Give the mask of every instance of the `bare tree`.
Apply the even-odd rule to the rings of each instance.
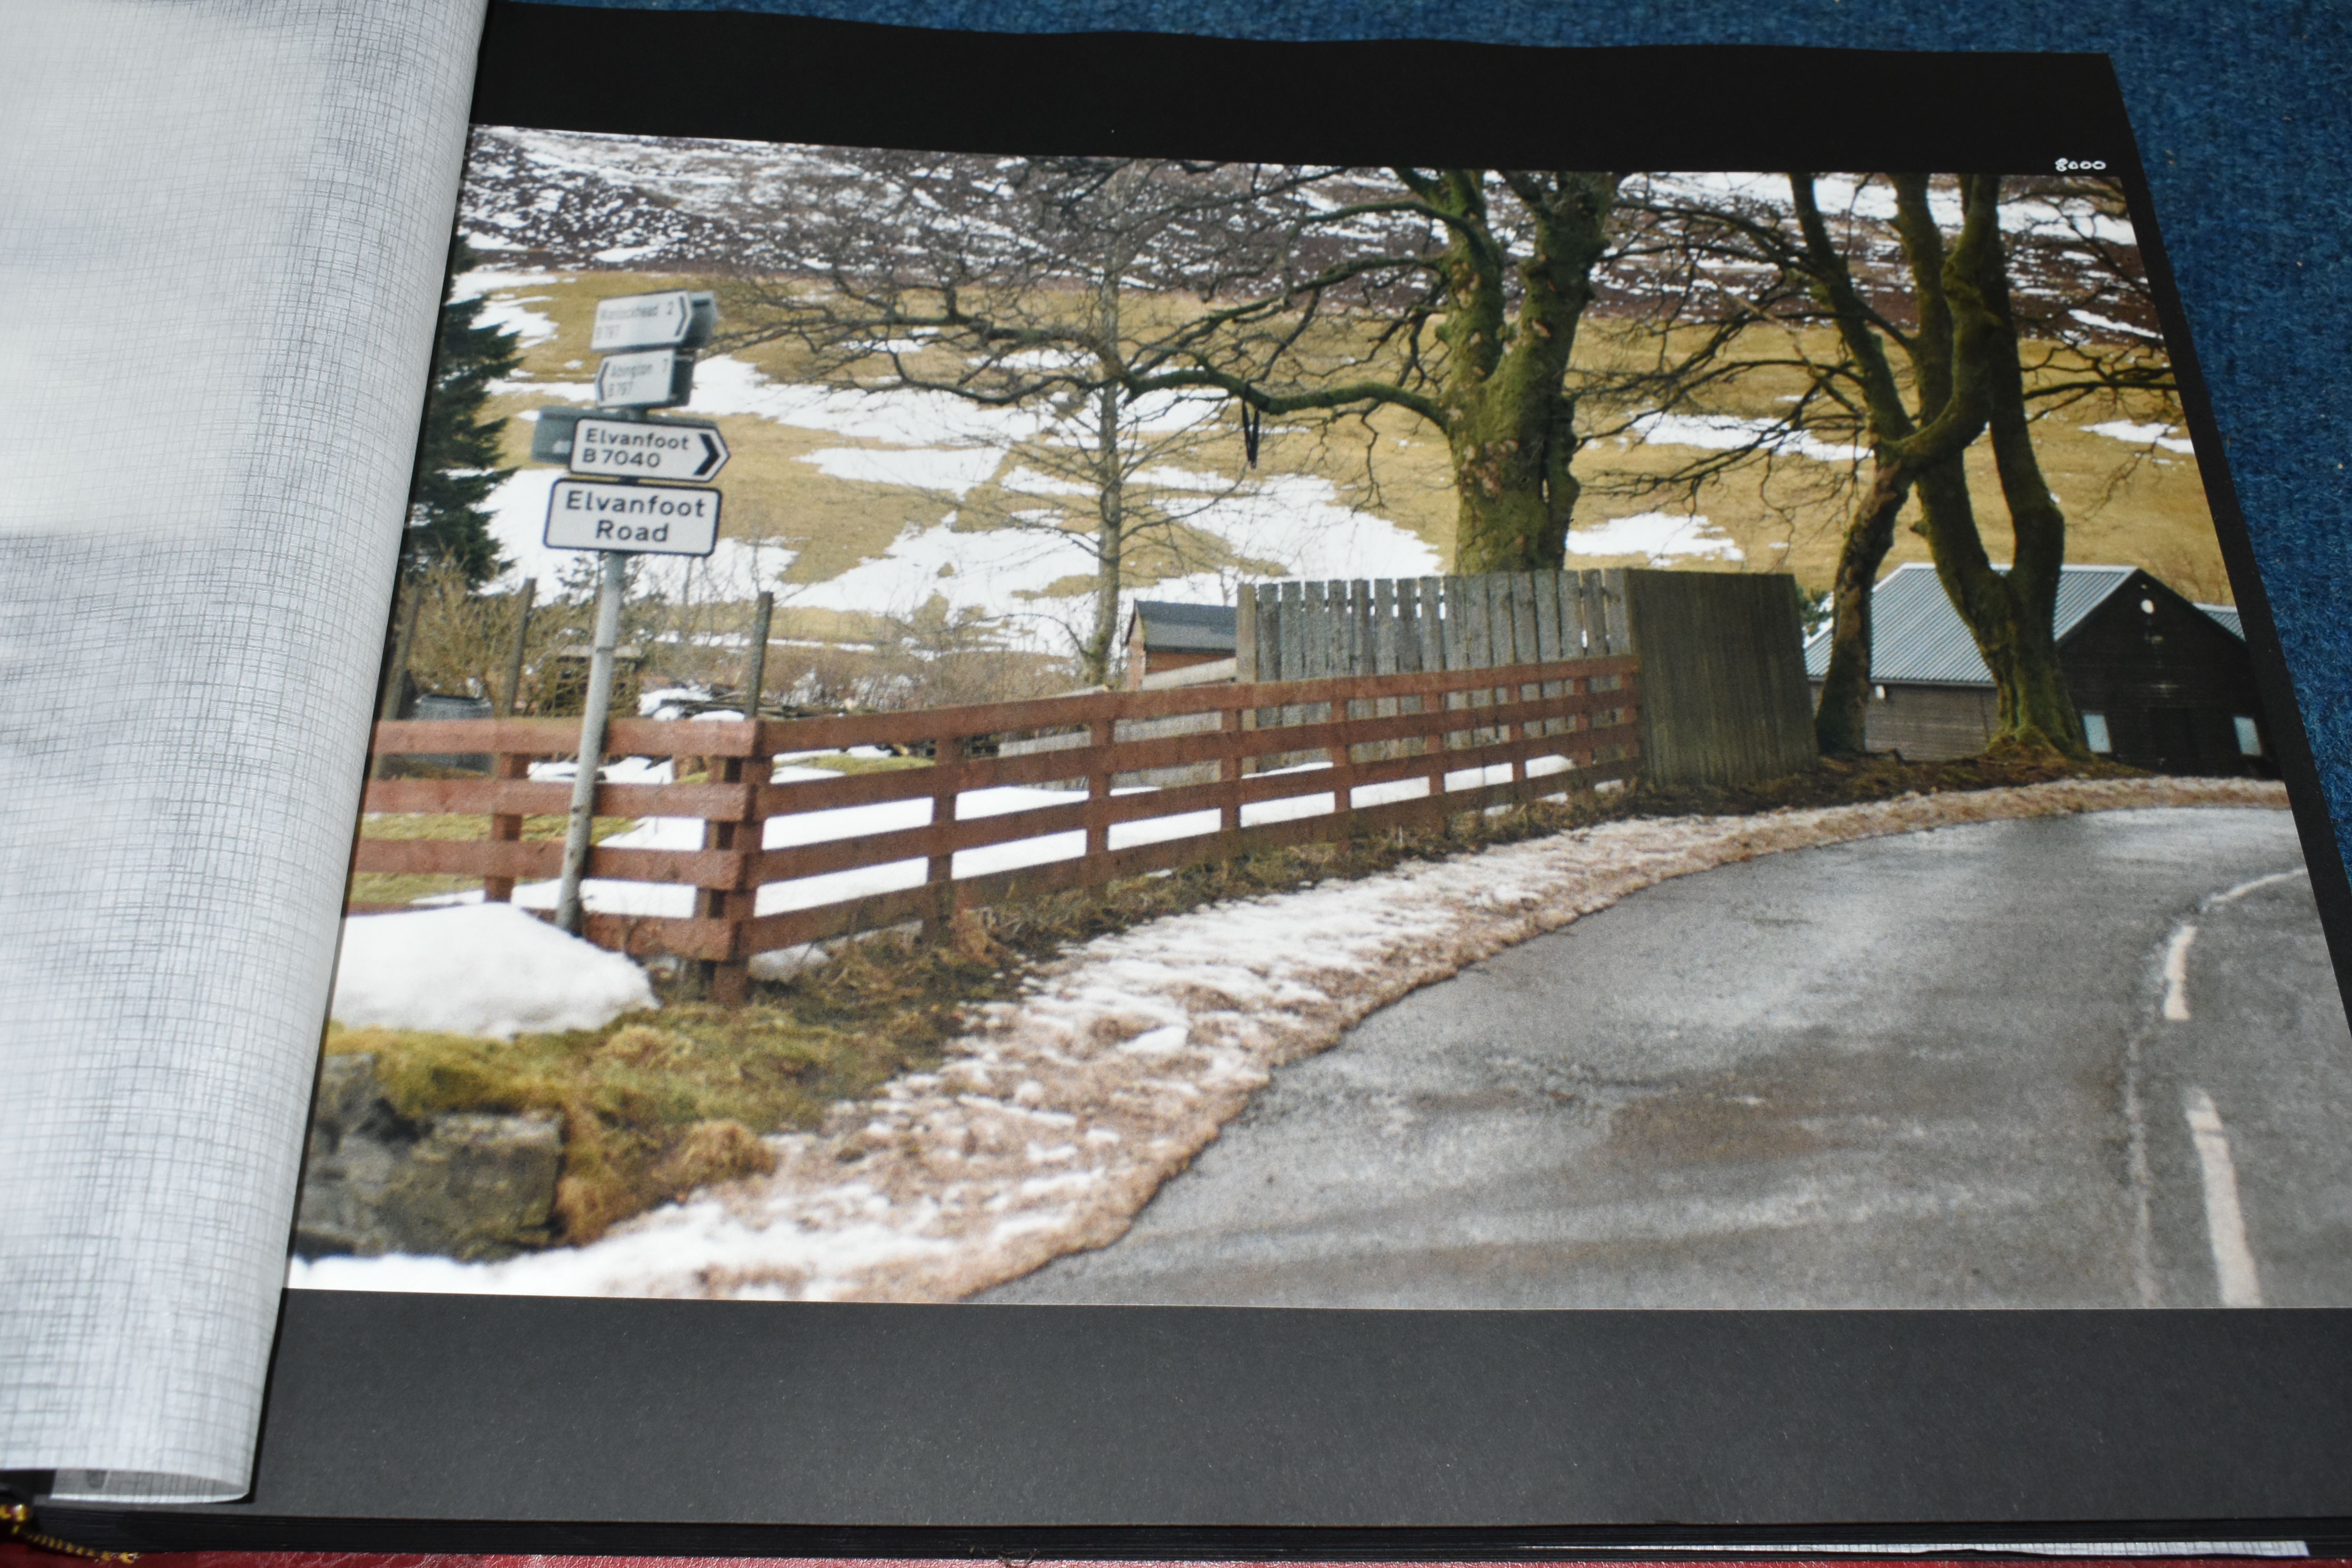
[[[864,163],[808,199],[806,270],[746,289],[732,315],[751,323],[734,343],[792,336],[814,351],[819,373],[866,386],[943,390],[979,405],[1033,408],[1052,401],[1078,418],[1092,461],[1097,562],[1108,585],[1139,527],[1177,531],[1188,512],[1163,499],[1138,505],[1137,482],[1152,466],[1134,440],[1135,410],[1168,395],[1221,396],[1250,445],[1264,416],[1364,416],[1395,408],[1428,423],[1446,440],[1457,485],[1456,567],[1468,572],[1559,564],[1576,498],[1577,394],[1569,371],[1621,176],[1612,174],[1402,168],[1387,171],[1108,160],[985,160],[861,153]],[[1105,591],[1090,645],[1107,658],[1113,599]]]
[[[1196,466],[1230,449],[1236,431],[1223,401],[1147,388],[1148,376],[1194,330],[1197,303],[1275,268],[1286,206],[1315,173],[1135,160],[982,158],[872,153],[792,216],[804,235],[805,271],[740,286],[729,312],[747,324],[729,344],[790,339],[808,351],[819,377],[867,390],[940,392],[1006,416],[963,432],[999,442],[1013,468],[988,520],[999,525],[1043,531],[1092,556],[1096,566],[1093,616],[1074,638],[1085,679],[1104,681],[1118,645],[1118,610],[1131,557],[1148,543],[1198,553],[1187,522],[1239,487],[1238,475],[1203,488]]]
[[[1702,331],[1703,342],[1660,373],[1648,401],[1664,407],[1767,369],[1801,372],[1804,389],[1780,420],[1758,422],[1748,437],[1645,483],[1687,489],[1775,455],[1796,435],[1845,435],[1867,446],[1870,461],[1837,487],[1846,516],[1831,595],[1832,644],[1815,727],[1823,752],[1861,752],[1872,656],[1871,595],[1904,508],[1916,500],[1918,532],[1995,678],[2004,742],[2079,753],[2081,732],[2056,664],[2051,626],[2066,528],[2033,452],[2032,422],[2090,398],[2168,405],[2174,385],[2119,192],[2107,184],[2038,183],[2015,194],[2033,205],[2002,233],[2000,182],[1977,177],[1883,176],[1894,197],[1885,221],[1822,211],[1817,175],[1790,174],[1790,208],[1715,195],[1638,200],[1654,258],[1679,256],[1692,285],[1650,302],[1658,333]],[[2009,571],[1995,570],[1985,553],[1962,464],[1968,448],[1988,430],[2017,548]],[[1789,332],[1789,352],[1777,355],[1729,351],[1763,325]],[[1798,345],[1796,330],[1816,323],[1835,329],[1837,353],[1821,356]],[[1958,194],[1961,222],[1948,244],[1935,205]],[[2019,312],[2011,273],[2032,279],[2035,313]],[[1724,268],[1761,271],[1745,289],[1727,289],[1718,273]]]
[[[1454,569],[1469,573],[1559,566],[1580,486],[1571,466],[1584,438],[1578,427],[1578,386],[1569,374],[1622,174],[1402,167],[1386,172],[1333,171],[1320,182],[1346,192],[1289,225],[1278,287],[1203,312],[1164,365],[1138,379],[1138,389],[1215,387],[1257,415],[1366,413],[1399,409],[1433,426],[1447,443],[1458,497]],[[1336,250],[1333,237],[1361,234]]]

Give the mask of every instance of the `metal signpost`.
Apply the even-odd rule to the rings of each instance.
[[[597,402],[602,412],[543,409],[534,434],[533,458],[563,463],[572,473],[610,476],[605,481],[562,479],[552,487],[542,542],[551,548],[598,551],[602,556],[593,643],[561,876],[555,923],[571,934],[582,934],[584,920],[581,889],[592,844],[594,798],[609,719],[626,557],[636,552],[707,557],[717,546],[721,493],[696,483],[713,479],[730,454],[715,426],[702,421],[648,419],[640,410],[682,405],[691,396],[693,350],[709,342],[717,319],[710,294],[677,290],[608,299],[599,303],[591,346],[604,356],[596,375]]]

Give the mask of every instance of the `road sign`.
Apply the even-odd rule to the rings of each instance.
[[[709,292],[672,291],[616,297],[600,300],[592,331],[591,351],[602,353],[654,348],[693,348],[708,342],[714,328],[717,315],[714,298]]]
[[[598,483],[567,479],[557,481],[551,490],[542,541],[549,548],[709,556],[716,547],[722,494],[715,489],[663,485]]]
[[[593,416],[594,410],[572,407],[543,406],[534,412],[530,454],[531,461],[562,465],[568,462],[576,426],[580,419]]]
[[[691,395],[693,360],[688,356],[666,349],[612,354],[602,361],[596,376],[596,401],[602,406],[665,407],[685,404]]]
[[[566,459],[571,472],[659,480],[709,482],[728,460],[729,451],[715,426],[700,422],[602,419],[591,417],[577,420]]]

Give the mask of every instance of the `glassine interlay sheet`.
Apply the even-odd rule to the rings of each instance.
[[[10,1016],[0,1050],[0,1469],[58,1470],[57,1493],[122,1501],[229,1499],[247,1486],[377,657],[413,454],[481,22],[481,0],[290,0],[162,6],[73,0],[9,7],[0,76],[0,989]]]

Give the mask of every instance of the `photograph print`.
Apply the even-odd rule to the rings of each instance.
[[[289,1269],[296,1288],[808,1300],[1450,1308],[2153,1308],[2352,1305],[2352,1041],[2278,760],[2284,714],[2265,711],[2240,608],[2126,187],[2107,172],[1625,172],[929,153],[477,126],[467,165]]]

